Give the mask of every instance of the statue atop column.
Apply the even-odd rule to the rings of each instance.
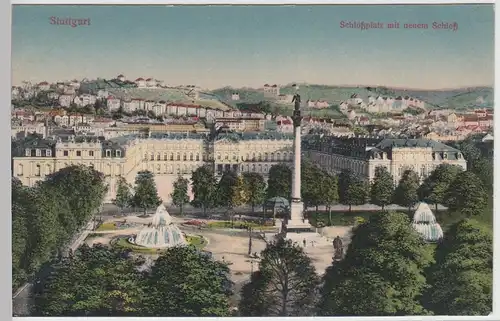
[[[294,110],[292,118],[294,126],[295,127],[299,127],[301,124],[302,117],[300,111],[301,98],[298,92],[293,96],[292,103],[294,103]]]

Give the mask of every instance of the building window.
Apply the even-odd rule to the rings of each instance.
[[[161,156],[159,152],[156,157],[156,160],[159,161],[161,160]]]
[[[35,176],[41,176],[41,169],[40,165],[37,164],[35,170]]]
[[[51,151],[52,150],[48,149],[46,151],[46,156],[50,157],[51,155]]]
[[[194,158],[193,154],[190,154],[190,161],[193,161],[194,159]]]
[[[187,155],[185,154],[183,154],[183,161],[186,161],[187,159]]]
[[[21,164],[19,164],[17,170],[17,176],[23,176],[23,165]]]
[[[93,157],[94,156],[94,152],[93,151],[89,151],[89,156]]]
[[[196,156],[196,161],[199,161],[200,157],[198,153]]]
[[[179,153],[177,155],[177,161],[180,161],[181,159],[181,157]],[[180,171],[179,169],[178,174]]]
[[[40,149],[36,149],[36,156],[39,157],[41,156],[41,150]]]
[[[426,175],[426,170],[424,166],[421,167],[421,172],[420,173],[421,177],[425,177]]]
[[[106,157],[111,157],[111,150],[106,150]]]
[[[81,153],[82,155],[81,151],[76,151],[76,155],[77,157],[81,157]]]
[[[116,150],[116,157],[121,157],[121,150]]]
[[[150,160],[153,161],[154,161],[154,154],[151,154],[150,156]]]
[[[69,154],[69,152],[67,151],[63,151],[63,156],[68,156]]]
[[[168,157],[166,153],[164,153],[163,157],[164,161],[167,161],[168,159]]]
[[[172,154],[171,153],[169,158],[171,162],[172,161],[174,160],[174,155]]]
[[[31,157],[31,150],[30,149],[26,149],[25,151],[25,155],[29,157],[30,155]]]

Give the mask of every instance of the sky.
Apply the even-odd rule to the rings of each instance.
[[[225,86],[240,87],[260,87],[264,84],[287,84],[293,82],[332,85],[373,85],[422,89],[438,89],[494,85],[494,17],[493,4],[479,5],[344,5],[300,6],[66,6],[44,5],[14,6],[12,17],[12,83],[19,86],[22,81],[40,82],[79,79],[113,78],[121,73],[133,81],[139,77],[160,79],[171,85],[194,84],[213,89]],[[50,24],[51,17],[81,19],[90,19],[90,25],[74,27]],[[340,27],[343,22],[382,22],[386,28],[365,30]],[[457,31],[432,29],[433,22],[457,23]],[[428,24],[428,29],[406,29],[403,24]],[[400,28],[388,29],[386,23],[399,22]]]

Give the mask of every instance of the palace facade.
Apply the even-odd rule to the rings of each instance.
[[[75,137],[51,139],[27,139],[13,150],[13,176],[18,178],[25,185],[32,186],[47,175],[67,166],[80,164],[90,166],[103,173],[109,186],[106,201],[109,202],[115,197],[118,178],[123,177],[132,185],[137,174],[140,170],[148,170],[155,174],[155,179],[160,197],[165,201],[169,201],[173,183],[179,175],[190,178],[192,171],[205,164],[213,164],[216,175],[221,175],[224,171],[233,170],[239,173],[246,172],[257,172],[266,176],[271,166],[280,163],[291,163],[293,151],[293,135],[281,133],[220,133],[214,137],[205,133],[161,133],[149,132],[148,135],[128,135],[101,141],[95,137]]]
[[[303,149],[310,160],[322,169],[332,174],[337,174],[347,168],[361,177],[371,181],[374,177],[376,168],[380,166],[386,167],[393,177],[397,184],[405,171],[410,169],[416,172],[422,180],[426,177],[439,165],[445,163],[459,166],[466,170],[467,164],[461,152],[456,149],[439,142],[427,139],[394,139],[371,137],[365,137],[347,138],[317,135],[305,137],[303,141]]]

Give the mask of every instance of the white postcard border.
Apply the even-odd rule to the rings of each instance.
[[[11,4],[27,5],[54,4],[78,4],[82,5],[101,4],[149,5],[154,4],[174,5],[207,4],[237,4],[241,5],[250,4],[264,4],[268,5],[275,4],[300,4],[304,5],[319,4],[388,4],[392,5],[399,4],[463,4],[494,3],[494,1],[474,0],[476,1],[464,0],[420,1],[404,0],[395,1],[379,0],[362,0],[354,1],[316,0],[312,1],[302,0],[283,0],[279,1],[251,0],[240,1],[216,0],[206,1],[202,0],[176,1],[154,0],[137,1],[131,0],[109,0],[105,1],[91,0],[53,0],[49,1],[23,0],[14,0],[10,2],[2,0],[0,7],[0,18],[3,49],[1,53],[0,77],[2,85],[0,89],[1,108],[0,112],[5,113],[6,117],[1,119],[0,130],[5,132],[0,144],[6,144],[6,157],[2,158],[2,162],[9,171],[1,172],[7,177],[3,184],[9,184],[6,188],[7,192],[2,194],[3,220],[1,237],[5,240],[0,244],[0,257],[4,258],[4,266],[2,270],[1,305],[0,312],[8,321],[12,316],[12,289],[11,255],[11,203],[11,168],[10,131],[11,60],[11,20],[12,11]],[[498,269],[494,268],[493,286],[494,290],[493,297],[495,316],[479,317],[462,316],[398,317],[305,317],[299,319],[304,320],[322,319],[327,320],[378,320],[382,321],[387,319],[412,321],[423,320],[500,320],[500,299],[499,295],[500,283],[500,277]],[[495,234],[494,239],[494,267],[500,266],[500,240]],[[500,179],[500,171],[494,170],[494,213],[498,206],[497,198],[500,194],[496,186]],[[495,51],[498,52],[498,45],[500,41],[500,28],[498,15],[496,11],[495,16]],[[77,318],[12,318],[16,320],[87,320],[87,318],[79,317]],[[494,155],[495,168],[500,165],[500,152],[495,148]],[[500,230],[500,219],[496,219],[494,214],[494,231]],[[500,67],[495,63],[495,80],[500,78]],[[500,117],[494,117],[494,128],[500,128]],[[500,97],[500,87],[494,86],[494,97]],[[121,318],[109,317],[107,318],[92,318],[98,320],[116,320]],[[270,320],[278,318],[262,317],[251,320]],[[248,320],[249,318],[238,317],[231,320]],[[174,318],[178,320],[193,320],[193,318]],[[202,318],[206,320],[218,320],[223,318]],[[167,320],[172,318],[153,318],[157,320]],[[147,319],[145,318],[127,318],[131,320]],[[499,104],[495,98],[495,107]],[[279,318],[280,320],[291,318]]]

